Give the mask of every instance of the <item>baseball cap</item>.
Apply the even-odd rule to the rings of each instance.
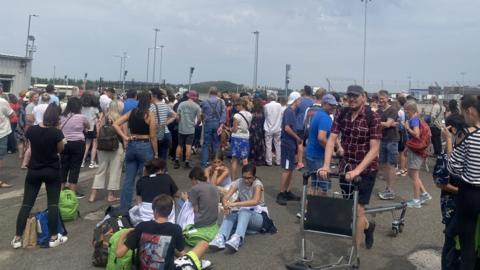
[[[300,93],[296,91],[294,91],[289,95],[287,104],[290,105],[295,102],[295,101],[301,97]]]
[[[187,96],[189,98],[194,98],[198,97],[198,95],[197,91],[193,90],[189,90],[191,91],[188,91]]]
[[[348,85],[347,91],[347,95],[350,94],[351,94],[359,96],[364,94],[364,90],[361,86],[357,85],[350,85],[349,87]]]
[[[322,99],[322,103],[327,104],[328,104],[336,106],[338,104],[335,97],[331,94],[326,94]]]

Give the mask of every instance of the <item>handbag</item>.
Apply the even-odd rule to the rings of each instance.
[[[36,218],[32,214],[27,220],[26,226],[22,237],[22,247],[25,248],[32,248],[36,247],[37,243],[37,222]]]

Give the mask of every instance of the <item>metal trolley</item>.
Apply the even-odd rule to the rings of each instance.
[[[300,230],[301,238],[301,258],[293,263],[286,265],[286,269],[293,270],[318,269],[358,269],[360,262],[357,254],[356,229],[357,219],[358,189],[355,184],[351,183],[345,184],[340,182],[340,185],[349,185],[348,189],[342,188],[343,192],[326,192],[324,196],[319,196],[307,195],[307,191],[309,179],[317,173],[304,173],[303,178],[303,188],[301,206]],[[305,237],[307,232],[350,239],[352,240],[351,245],[346,256],[341,256],[335,263],[324,265],[312,266],[313,256],[309,259],[307,256],[306,241]],[[330,174],[331,177],[339,178],[339,174]],[[350,194],[344,192],[350,190]],[[358,178],[353,181],[358,181]]]

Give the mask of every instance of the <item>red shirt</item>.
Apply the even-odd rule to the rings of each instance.
[[[15,112],[15,116],[11,118],[10,117],[10,121],[12,124],[16,124],[18,122],[18,118],[17,116],[21,105],[17,103],[10,103],[10,105],[11,109]]]
[[[344,168],[345,164],[352,166],[346,170],[350,171],[354,169],[360,164],[367,154],[370,149],[370,140],[375,139],[380,140],[382,136],[381,119],[378,113],[372,111],[372,117],[370,126],[368,126],[366,111],[365,107],[363,107],[356,118],[352,122],[352,112],[348,111],[342,119],[339,119],[340,111],[342,110],[337,110],[334,120],[331,132],[337,134],[341,134],[341,144],[344,151],[344,156],[340,163],[340,168]],[[370,172],[378,170],[378,156],[369,165],[366,171]]]

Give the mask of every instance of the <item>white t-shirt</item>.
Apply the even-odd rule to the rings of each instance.
[[[81,113],[86,117],[89,123],[90,127],[88,131],[93,131],[95,127],[97,118],[97,116],[99,112],[98,108],[94,107],[82,107]]]
[[[35,106],[33,110],[34,119],[35,119],[34,125],[38,125],[42,123],[43,123],[43,116],[49,104],[45,104],[43,103]]]
[[[251,124],[252,120],[252,114],[249,112],[244,110],[238,113],[237,113],[233,116],[236,121],[237,121],[238,125],[237,131],[231,135],[233,137],[247,139],[249,139],[249,128]],[[245,117],[248,122],[248,124],[245,120]],[[240,115],[239,114],[243,114],[243,117]]]
[[[4,99],[0,97],[0,138],[2,138],[10,134],[12,130],[11,129],[11,128],[9,117],[15,112],[11,109],[10,105],[7,100]]]
[[[264,106],[264,113],[265,117],[264,128],[265,131],[270,134],[272,133],[276,133],[281,131],[282,113],[283,112],[281,104],[277,102],[273,101],[271,101]]]
[[[106,94],[102,94],[99,99],[100,107],[101,108],[103,112],[107,112],[107,111],[112,100],[113,99],[109,98]]]

